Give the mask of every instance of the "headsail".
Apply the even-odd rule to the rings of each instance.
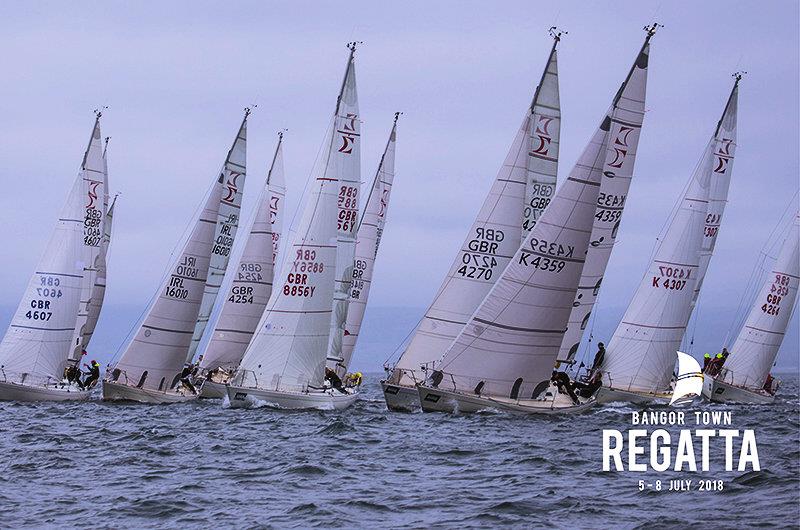
[[[609,114],[608,122],[602,125],[609,131],[606,141],[611,143],[605,147],[613,157],[588,160],[587,171],[600,173],[604,176],[597,202],[597,210],[584,266],[563,340],[559,350],[558,362],[572,363],[588,325],[617,236],[633,174],[640,133],[644,117],[650,40],[657,26],[655,24],[649,31],[641,50],[616,96]]]
[[[294,240],[287,247],[288,255],[276,284],[278,289],[273,293],[255,334],[243,357],[237,374],[238,382],[267,389],[304,391],[310,387],[321,386],[334,323],[347,316],[340,297],[334,300],[335,292],[345,286],[349,289],[352,276],[353,254],[349,235],[355,226],[357,207],[350,199],[358,200],[358,183],[352,181],[360,162],[351,159],[360,155],[360,123],[358,119],[353,54],[356,45],[351,42],[346,72],[330,131],[325,141],[327,149],[323,163],[312,184]],[[348,259],[346,267],[337,258],[339,245]],[[335,309],[345,311],[344,315],[332,315]],[[349,269],[350,278],[345,278],[344,269]]]
[[[639,98],[643,95],[639,87],[628,85],[626,80],[614,102],[570,174],[495,284],[435,367],[444,373],[443,388],[451,384],[458,390],[500,396],[531,397],[541,382],[549,379],[562,341],[590,243],[590,237],[596,214],[603,208],[597,201],[601,189],[612,177],[597,170],[597,160],[605,160],[603,170],[614,165],[621,155],[611,140],[619,136],[621,116],[615,114],[617,102],[630,97],[629,90]],[[646,69],[647,40],[642,61],[641,52],[634,68]]]
[[[247,120],[251,110],[246,107],[244,118],[220,172],[220,177],[224,183],[218,211],[218,219],[215,230],[208,275],[200,308],[186,360],[191,361],[195,354],[206,328],[224,278],[239,222],[242,197],[246,176],[246,150]]]
[[[98,112],[80,171],[61,211],[55,228],[0,345],[0,377],[20,382],[43,382],[50,378],[60,379],[75,344],[76,329],[85,283],[98,251],[103,229],[102,203],[104,194],[101,138]]]
[[[439,290],[395,367],[392,379],[400,384],[413,385],[415,379],[411,374],[419,371],[421,364],[434,361],[445,351],[491,288],[520,246],[526,226],[533,226],[541,210],[548,202],[554,188],[560,132],[560,118],[557,71],[557,45],[561,34],[557,33],[540,83],[501,168]],[[528,209],[532,203],[536,208]]]
[[[692,301],[692,308],[696,304],[715,246],[727,201],[728,193],[731,180],[737,137],[738,84],[743,74],[738,72],[734,74],[735,82],[727,103],[716,128],[712,142],[712,149],[714,158],[708,208],[706,216],[698,272],[698,278],[694,291]]]
[[[730,355],[724,365],[722,376],[725,381],[735,385],[757,390],[762,388],[775,361],[795,305],[800,279],[800,212],[795,217],[773,268],[754,303],[746,320],[730,351]]]
[[[328,363],[330,368],[336,370],[342,375],[347,372],[361,327],[371,286],[375,262],[387,216],[390,197],[394,177],[395,151],[398,113],[396,113],[394,123],[359,222],[354,265],[353,282],[350,293],[350,301],[344,333],[341,356],[342,360],[338,363]]]
[[[132,340],[127,346],[115,368],[112,378],[125,384],[153,390],[166,391],[173,387],[185,361],[197,320],[207,279],[223,191],[223,187],[227,188],[224,171],[214,181],[201,210],[192,225],[191,233],[171,264],[168,274],[160,286],[155,299],[147,311]]]
[[[706,148],[673,217],[658,245],[651,263],[607,348],[603,369],[607,376],[606,383],[619,390],[656,393],[666,391],[673,373],[675,358],[674,353],[679,348],[691,314],[701,271],[701,259],[704,246],[704,234],[711,190],[720,174],[717,170],[720,166],[718,129]]]
[[[230,369],[236,369],[263,313],[272,292],[274,271],[285,190],[283,170],[282,145],[283,133],[279,133],[279,139],[267,179],[256,206],[256,211],[242,255],[236,268],[231,272],[235,275],[229,288],[210,340],[203,354],[202,367],[211,370],[221,366]]]

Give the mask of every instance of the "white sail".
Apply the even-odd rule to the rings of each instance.
[[[239,221],[242,197],[246,176],[246,151],[247,119],[250,112],[249,107],[246,111],[240,127],[220,173],[220,177],[223,181],[223,188],[218,211],[218,220],[216,225],[207,281],[191,342],[186,358],[187,362],[193,358],[205,331],[224,278],[238,226]]]
[[[339,364],[329,362],[329,367],[343,374],[347,372],[361,327],[365,312],[372,281],[375,261],[386,221],[394,175],[395,153],[398,114],[397,114],[385,149],[359,223],[352,285],[341,354],[342,360]]]
[[[665,392],[668,388],[675,361],[674,353],[679,347],[691,314],[691,303],[698,276],[699,263],[712,169],[713,155],[712,146],[710,142],[701,161],[693,174],[687,190],[681,199],[678,208],[658,246],[645,274],[607,348],[603,369],[606,374],[605,382],[615,389],[651,393]]]
[[[641,97],[640,87],[627,87],[628,75],[612,106],[568,177],[495,284],[435,367],[445,374],[441,387],[499,396],[532,397],[534,390],[541,382],[549,379],[563,338],[589,246],[595,215],[602,208],[597,204],[602,181],[611,179],[596,169],[597,160],[605,160],[604,167],[613,166],[619,155],[614,145],[610,142],[612,130],[618,133],[621,123],[610,126],[618,101],[629,98],[628,90]],[[647,65],[648,42],[653,32],[648,32],[647,40],[633,69],[644,69]]]
[[[713,141],[714,158],[708,208],[706,216],[698,272],[698,278],[693,295],[692,306],[696,304],[707,271],[709,266],[721,225],[728,195],[731,179],[736,146],[737,134],[738,87],[741,74],[735,74],[735,82],[722,116],[718,122]]]
[[[33,383],[44,383],[49,378],[60,379],[74,347],[79,311],[83,310],[81,302],[86,280],[98,251],[103,230],[102,205],[104,190],[103,183],[102,148],[98,113],[80,171],[61,211],[55,228],[0,345],[0,376],[5,380]]]
[[[282,137],[281,132],[267,179],[256,206],[256,211],[243,252],[236,267],[232,272],[235,276],[228,290],[210,340],[203,354],[202,367],[210,370],[220,367],[235,369],[241,360],[262,315],[272,292],[278,240],[277,235],[282,217],[285,189],[283,178]]]
[[[327,358],[328,363],[343,365],[342,347],[349,306],[351,289],[353,278],[360,195],[360,125],[355,73],[351,53],[351,59],[345,74],[340,95],[337,104],[335,123],[334,142],[341,142],[336,151],[331,150],[328,166],[332,176],[338,179],[338,228],[336,270],[336,281]]]
[[[775,361],[795,305],[800,279],[800,254],[798,250],[800,243],[800,213],[796,215],[773,268],[754,303],[744,324],[730,350],[730,355],[724,365],[722,374],[725,381],[737,386],[758,390],[762,388]]]
[[[395,366],[393,381],[405,385],[413,385],[415,379],[420,380],[420,365],[435,361],[445,351],[491,288],[520,246],[526,223],[526,198],[532,194],[536,183],[540,186],[537,191],[543,194],[551,193],[551,181],[556,172],[558,140],[560,136],[560,112],[558,108],[558,95],[556,39],[550,53],[540,85],[509,150],[502,166],[436,296],[415,331],[410,342]],[[526,225],[534,226],[537,214],[531,211]],[[537,203],[537,213],[546,202],[547,197]]]
[[[348,256],[352,276],[353,255],[347,248],[348,217],[351,203],[339,201],[341,197],[357,197],[358,186],[350,180],[358,164],[347,159],[358,155],[360,144],[360,124],[357,116],[350,115],[356,103],[353,55],[354,48],[352,44],[345,77],[330,131],[325,141],[326,151],[323,164],[313,182],[293,241],[287,247],[288,254],[273,293],[255,334],[242,359],[237,375],[238,383],[282,391],[301,391],[322,385],[332,327],[335,290],[344,284],[337,258],[337,246],[342,243]]]
[[[698,397],[702,394],[704,377],[699,364],[696,359],[685,353],[678,351],[678,370],[676,382],[669,405],[680,404]]]
[[[86,323],[83,328],[82,340],[81,344],[82,348],[87,348],[90,342],[100,316],[105,295],[107,280],[107,256],[111,241],[113,218],[116,198],[108,209],[105,217],[104,236],[101,246],[101,251],[96,261],[96,266],[97,272],[88,310],[88,315]]]
[[[600,291],[600,287],[615,243],[633,174],[640,133],[644,117],[650,40],[646,40],[623,86],[615,98],[608,122],[603,127],[610,131],[608,138],[610,145],[606,147],[613,156],[606,159],[599,158],[587,161],[590,165],[587,169],[590,173],[597,172],[604,176],[598,196],[596,213],[586,259],[565,334],[557,357],[560,362],[572,362],[579,348]]]
[[[171,388],[179,375],[185,361],[197,319],[206,283],[220,204],[225,184],[222,173],[214,182],[202,209],[193,224],[191,233],[178,253],[158,291],[155,299],[145,315],[132,340],[127,346],[115,368],[113,378],[125,384],[153,390],[167,390]]]

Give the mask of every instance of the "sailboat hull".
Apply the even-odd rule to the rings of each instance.
[[[703,396],[713,402],[724,403],[768,404],[774,402],[775,396],[750,390],[732,385],[728,383],[707,376],[704,381]]]
[[[250,408],[267,407],[280,409],[301,410],[311,409],[322,410],[343,410],[351,406],[358,399],[358,392],[344,394],[334,390],[303,393],[297,392],[272,391],[255,388],[227,386],[227,395],[232,408]]]
[[[513,400],[509,398],[489,397],[470,395],[418,385],[417,390],[421,407],[424,412],[472,413],[490,410],[499,410],[507,412],[527,414],[560,414],[582,412],[596,404],[594,399],[575,405],[570,398],[561,394],[556,394],[552,400],[541,400],[527,399]]]
[[[388,410],[395,412],[415,412],[421,410],[418,390],[414,387],[410,387],[388,383],[384,380],[381,385]]]
[[[199,395],[199,399],[223,399],[227,395],[226,390],[226,385],[223,383],[215,382],[211,380],[206,380],[203,385]]]
[[[107,401],[129,401],[147,404],[164,404],[185,402],[195,400],[199,396],[189,393],[185,394],[178,392],[166,392],[142,388],[132,387],[121,383],[106,381],[103,384],[102,400]]]
[[[91,391],[82,391],[78,390],[73,387],[61,388],[26,385],[8,382],[0,382],[0,401],[23,401],[27,402],[46,401],[73,401],[88,400]]]
[[[596,402],[602,404],[616,402],[628,402],[638,404],[668,404],[671,398],[670,393],[649,393],[619,390],[607,387],[601,387],[595,394]]]

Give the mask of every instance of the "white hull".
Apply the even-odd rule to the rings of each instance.
[[[414,387],[410,387],[393,384],[381,380],[381,385],[388,410],[396,412],[415,412],[421,410],[418,390]]]
[[[704,381],[703,396],[713,402],[722,403],[768,404],[774,402],[775,396],[738,387],[710,377],[706,377]]]
[[[556,394],[553,399],[544,400],[524,399],[516,400],[508,398],[488,397],[466,394],[418,385],[417,389],[420,403],[423,411],[428,412],[471,413],[489,410],[499,410],[508,412],[530,414],[559,414],[581,412],[596,404],[594,399],[575,405],[569,397],[562,394]]]
[[[229,385],[226,388],[231,408],[250,408],[263,406],[281,409],[302,410],[306,409],[329,410],[344,410],[353,404],[358,397],[358,392],[344,394],[336,390],[329,390],[304,393],[298,392],[271,391],[256,388],[238,387]]]
[[[148,404],[157,404],[180,403],[195,400],[198,396],[188,392],[185,393],[172,391],[167,392],[155,390],[133,387],[117,382],[104,381],[103,387],[102,397],[104,401],[130,401]]]
[[[596,402],[602,404],[616,402],[628,402],[638,404],[668,404],[672,396],[668,393],[661,393],[659,394],[620,390],[607,387],[602,387],[597,390],[595,396]]]
[[[207,379],[203,384],[199,396],[200,399],[223,399],[227,395],[226,390],[226,384],[215,382]]]
[[[63,388],[25,385],[17,383],[5,382],[0,382],[0,401],[24,401],[28,402],[43,401],[69,401],[88,400],[91,391],[82,391],[77,389],[73,386]]]

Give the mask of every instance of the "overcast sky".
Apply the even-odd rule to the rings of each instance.
[[[0,2],[0,116],[0,169],[4,190],[0,195],[6,260],[0,271],[0,306],[14,308],[38,259],[81,160],[96,107],[107,104],[102,134],[111,136],[109,164],[112,191],[122,193],[115,220],[105,320],[113,320],[115,308],[144,308],[164,270],[170,253],[225,156],[245,106],[259,104],[250,120],[245,215],[264,179],[278,129],[288,128],[285,151],[289,211],[293,212],[321,144],[341,80],[349,39],[364,41],[357,54],[357,76],[363,127],[362,176],[371,179],[396,109],[404,112],[399,128],[395,187],[369,304],[423,308],[430,302],[494,177],[531,98],[551,42],[546,30],[553,24],[568,30],[558,50],[563,121],[559,179],[569,172],[641,47],[644,25],[655,19],[666,26],[652,39],[646,115],[635,173],[620,235],[603,288],[601,310],[613,315],[625,308],[645,268],[656,237],[715,126],[731,88],[733,71],[748,70],[740,88],[739,141],[728,208],[700,305],[708,345],[722,340],[765,240],[798,189],[798,47],[798,1],[432,2],[413,2],[71,2]],[[104,349],[116,349],[122,338],[101,333]],[[791,356],[795,359],[797,335],[793,330]]]

